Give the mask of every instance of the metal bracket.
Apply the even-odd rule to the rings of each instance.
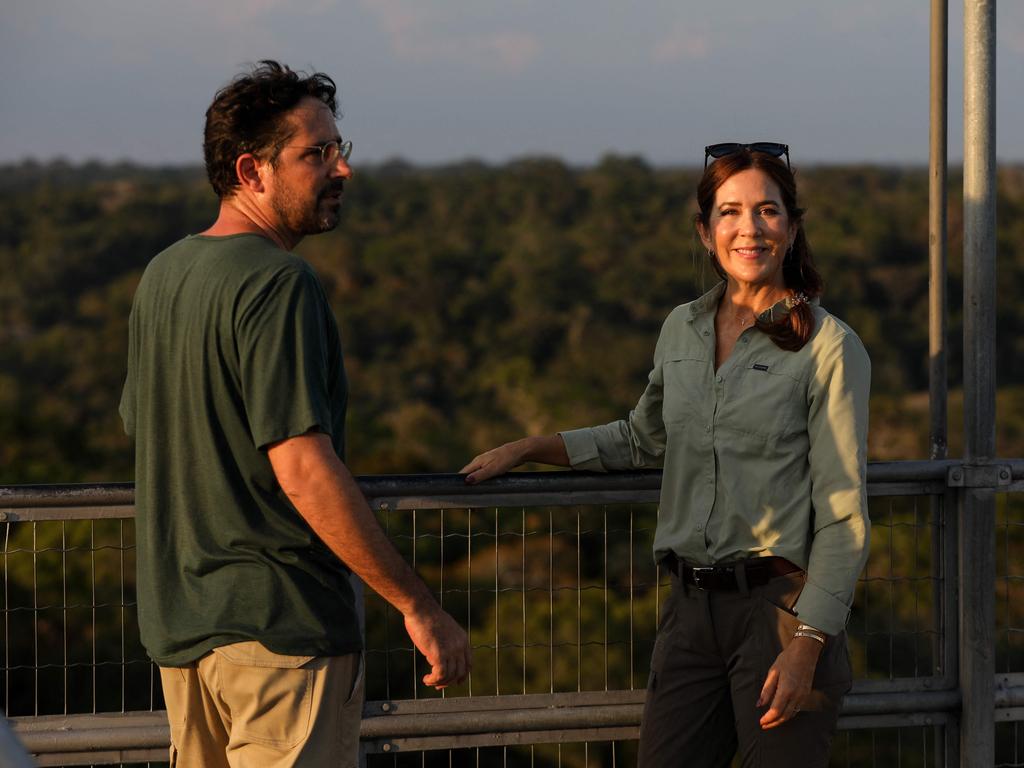
[[[1012,481],[1012,470],[1010,465],[993,464],[975,465],[964,464],[950,467],[947,472],[947,487],[979,488],[996,488],[1010,485]]]

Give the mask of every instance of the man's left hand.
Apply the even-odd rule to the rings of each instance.
[[[803,637],[795,637],[779,655],[769,671],[756,705],[757,707],[769,706],[768,710],[759,720],[762,729],[774,728],[793,718],[800,710],[802,704],[810,695],[816,665],[823,647],[821,643],[811,638]]]

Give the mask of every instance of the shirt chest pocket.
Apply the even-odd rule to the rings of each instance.
[[[776,371],[755,365],[737,371],[725,381],[725,401],[719,409],[719,427],[767,439],[781,437],[806,430],[807,420],[807,406],[797,377],[785,371]]]
[[[663,364],[663,418],[666,425],[679,424],[701,415],[707,408],[712,399],[710,388],[712,384],[709,360],[700,357],[678,354],[667,358]]]

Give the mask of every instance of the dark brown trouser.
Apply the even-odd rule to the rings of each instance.
[[[802,588],[806,575],[798,571],[747,591],[704,591],[682,584],[674,576],[672,593],[664,607],[652,656],[652,669],[642,718],[639,761],[640,768],[726,768],[738,750],[743,768],[806,767],[827,766],[831,743],[836,727],[839,703],[852,682],[845,633],[829,638],[816,667],[812,695],[793,719],[773,729],[761,730],[758,720],[768,708],[755,706],[770,666],[791,639],[799,620],[790,612]]]

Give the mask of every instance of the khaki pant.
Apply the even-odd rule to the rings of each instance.
[[[800,570],[746,591],[702,591],[673,579],[672,593],[664,607],[652,656],[652,668],[641,722],[639,764],[643,768],[728,768],[737,752],[743,768],[810,768],[827,766],[842,696],[851,686],[851,675],[845,633],[829,638],[817,663],[810,697],[796,717],[773,729],[761,730],[758,720],[768,708],[755,706],[770,666],[791,640],[798,621],[791,611],[806,579]]]
[[[357,765],[363,694],[363,666],[361,653],[335,657],[288,656],[272,653],[257,642],[251,641],[219,647],[185,668],[160,668],[171,733],[170,765],[186,768],[287,768],[293,766],[352,768]]]

